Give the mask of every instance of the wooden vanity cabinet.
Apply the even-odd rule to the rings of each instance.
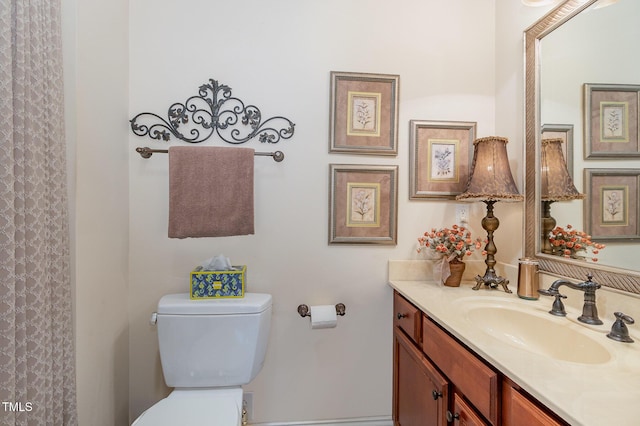
[[[393,378],[393,417],[395,426],[446,426],[447,403],[449,399],[449,383],[437,370],[421,351],[422,327],[422,312],[403,297],[396,293],[394,297],[393,330],[393,355],[394,359]]]
[[[458,394],[454,393],[453,411],[448,414],[448,419],[451,419],[454,425],[475,426],[481,426],[490,425],[477,415],[474,409]]]
[[[566,424],[537,401],[519,390],[518,386],[468,349],[401,295],[394,291],[393,360],[393,417],[395,426],[451,425],[536,426],[560,426]]]
[[[535,401],[519,390],[518,386],[514,384],[509,380],[505,378],[502,385],[502,426],[519,426],[525,424],[528,426],[552,426],[569,425],[555,416]]]
[[[498,425],[499,394],[498,390],[499,378],[498,373],[489,367],[449,335],[425,315],[423,319],[423,351],[454,385],[458,396],[463,395],[473,406],[480,413],[494,425]]]
[[[448,382],[397,326],[394,330],[394,339],[393,410],[394,426],[427,426],[434,425],[447,426],[447,403],[449,396],[449,386]]]

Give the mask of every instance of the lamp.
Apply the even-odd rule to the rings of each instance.
[[[493,205],[498,201],[514,202],[523,200],[523,196],[519,194],[511,173],[507,154],[506,145],[509,139],[501,137],[491,136],[474,140],[474,155],[469,179],[465,192],[457,196],[457,200],[481,201],[485,203],[487,208],[487,214],[482,220],[482,227],[487,233],[487,242],[485,249],[487,256],[484,262],[487,266],[484,276],[476,275],[476,285],[472,288],[477,291],[483,284],[494,289],[500,284],[506,293],[511,293],[507,286],[509,281],[505,278],[496,275],[494,267],[496,263],[494,256],[497,250],[493,240],[493,234],[499,225],[499,220],[493,215]]]
[[[542,214],[541,227],[542,231],[541,238],[541,251],[546,254],[553,254],[553,249],[549,241],[549,235],[556,225],[556,221],[551,215],[551,203],[558,201],[567,201],[584,198],[584,194],[578,192],[568,171],[562,150],[563,139],[559,138],[552,138],[541,140],[541,176],[540,181],[542,208]]]

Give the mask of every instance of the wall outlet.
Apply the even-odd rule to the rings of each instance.
[[[253,420],[253,392],[243,392],[243,424]]]
[[[469,204],[464,203],[466,204],[457,204],[456,207],[456,223],[460,225],[467,224],[469,220]]]

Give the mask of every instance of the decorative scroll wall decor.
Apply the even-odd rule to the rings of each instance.
[[[174,103],[168,108],[167,120],[154,113],[146,112],[140,113],[130,120],[132,132],[139,136],[148,136],[153,139],[169,141],[172,135],[181,140],[191,143],[198,143],[207,140],[215,131],[221,139],[228,143],[235,144],[242,144],[259,134],[259,141],[263,143],[276,143],[283,139],[288,139],[292,137],[294,132],[294,123],[285,117],[278,116],[269,118],[263,121],[260,110],[254,105],[246,105],[239,99],[232,96],[231,88],[210,78],[209,83],[200,86],[198,94],[190,97],[183,103]]]

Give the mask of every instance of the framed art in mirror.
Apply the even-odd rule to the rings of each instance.
[[[399,88],[399,75],[337,72],[333,71],[329,74],[331,78],[330,107],[330,143],[329,152],[338,153],[384,155],[397,155]]]
[[[638,128],[639,118],[640,85],[608,84],[585,84],[584,89],[586,158],[592,159],[597,158],[640,156],[640,136]]]
[[[410,199],[431,199],[436,198],[453,199],[464,191],[469,178],[469,173],[473,155],[473,144],[476,132],[476,122],[451,122],[410,120]]]
[[[542,124],[542,132],[541,139],[551,139],[560,138],[563,142],[561,145],[563,154],[569,175],[573,178],[574,174],[573,159],[574,129],[573,124]]]
[[[640,197],[640,169],[585,169],[586,194],[585,203],[585,231],[592,236],[593,241],[640,241],[640,226],[638,212],[638,204]]]

